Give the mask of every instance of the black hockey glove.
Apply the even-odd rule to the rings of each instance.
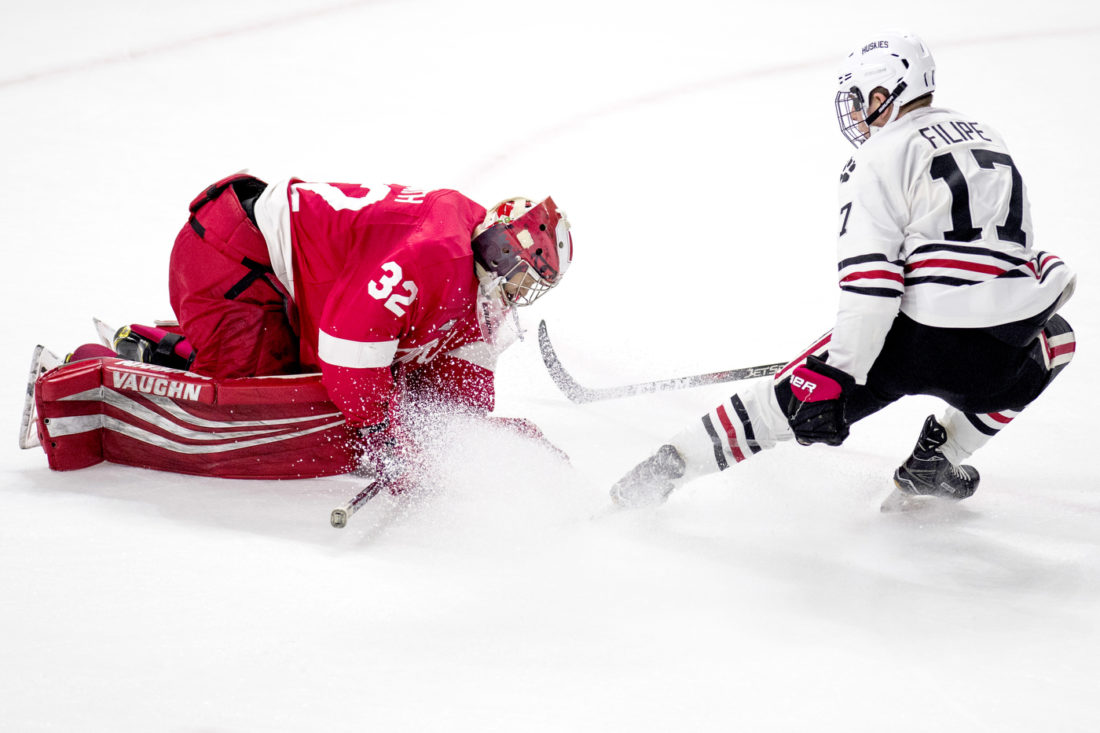
[[[840,446],[849,435],[849,427],[844,417],[846,396],[855,385],[855,379],[843,371],[827,364],[817,356],[810,356],[805,364],[795,369],[790,382],[792,397],[787,408],[788,422],[800,444],[824,443],[831,446]]]

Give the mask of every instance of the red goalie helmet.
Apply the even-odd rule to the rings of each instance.
[[[505,298],[517,305],[528,305],[559,283],[572,259],[572,244],[569,223],[565,215],[549,197],[537,203],[522,196],[504,200],[491,208],[483,222],[475,228],[472,246],[476,261],[487,271],[504,279]]]

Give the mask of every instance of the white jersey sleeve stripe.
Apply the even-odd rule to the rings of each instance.
[[[318,340],[318,357],[328,365],[350,368],[371,368],[388,367],[394,362],[399,340],[376,342],[355,341],[332,336],[321,329]]]

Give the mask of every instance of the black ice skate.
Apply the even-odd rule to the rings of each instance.
[[[683,477],[686,467],[684,459],[672,444],[665,444],[657,452],[636,466],[613,486],[610,493],[613,502],[620,507],[633,508],[662,503],[676,487],[676,479]]]
[[[970,465],[954,466],[939,449],[947,440],[946,431],[933,416],[929,416],[926,420],[912,454],[894,473],[895,492],[882,504],[882,511],[889,511],[911,508],[918,501],[917,497],[936,497],[959,500],[972,496],[980,482],[979,472]]]

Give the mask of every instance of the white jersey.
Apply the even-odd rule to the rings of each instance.
[[[1055,255],[1036,249],[1026,186],[999,134],[984,124],[949,110],[920,108],[876,131],[844,168],[839,189],[840,221],[838,244],[840,302],[827,363],[848,372],[862,385],[899,310],[919,323],[935,327],[980,328],[1010,323],[1035,316],[1072,293],[1076,275]]]

